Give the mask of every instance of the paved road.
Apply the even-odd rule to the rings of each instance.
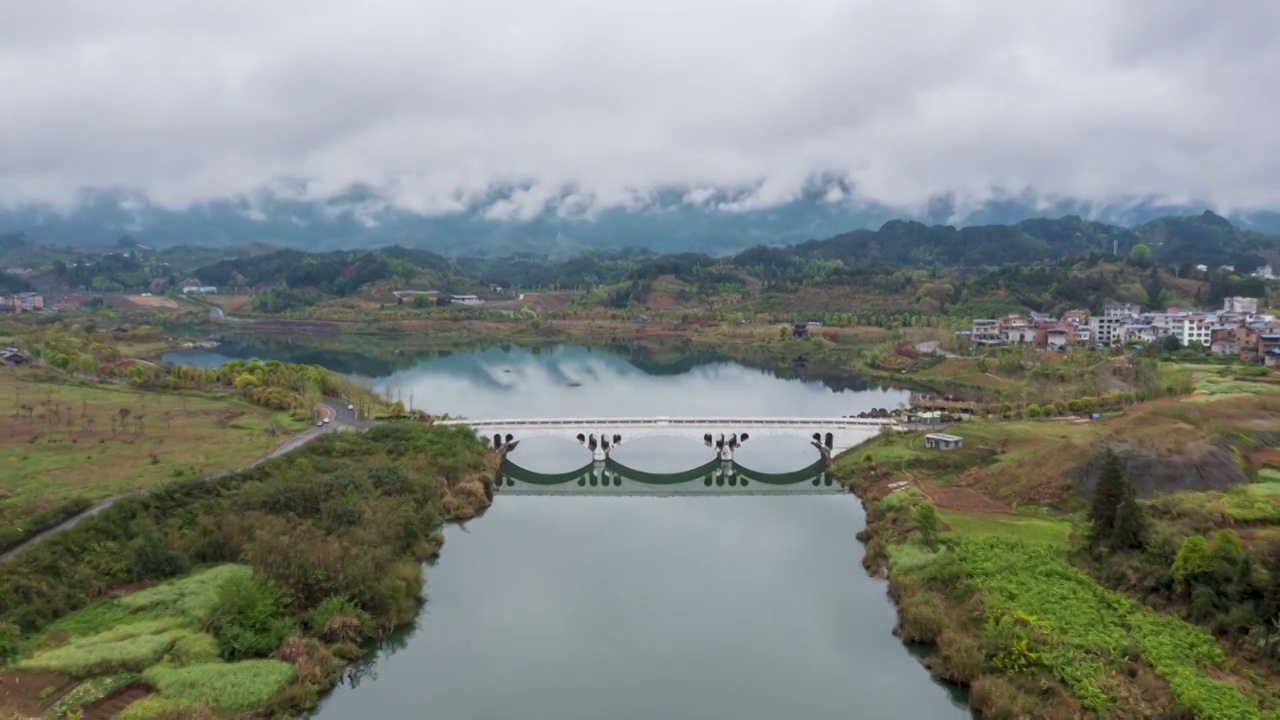
[[[327,433],[346,427],[365,428],[375,424],[369,421],[358,420],[354,411],[348,409],[347,405],[326,401],[318,408],[323,417],[330,417],[330,423],[320,426],[314,426],[289,439],[265,455],[241,467],[207,476],[203,480],[211,481],[253,468],[267,461],[284,455]],[[109,498],[51,528],[0,554],[0,563],[7,561],[28,548],[52,536],[69,530],[85,519],[96,515],[125,498],[148,493],[144,490]]]

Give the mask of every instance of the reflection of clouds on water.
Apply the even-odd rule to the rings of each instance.
[[[763,473],[789,473],[808,467],[821,459],[821,453],[812,444],[811,440],[798,433],[790,434],[751,434],[748,440],[734,452],[734,461],[743,467]]]
[[[552,437],[535,437],[521,441],[517,447],[508,454],[508,459],[522,468],[534,473],[557,474],[577,470],[592,462],[592,452],[573,439]]]
[[[716,451],[701,442],[683,436],[646,436],[625,441],[610,451],[610,459],[625,468],[651,474],[682,473],[701,466],[715,459]],[[763,473],[791,473],[808,468],[821,458],[819,451],[805,438],[799,435],[766,435],[751,438],[734,452],[734,460],[742,467]],[[592,460],[591,452],[575,439],[543,436],[524,439],[508,456],[509,461],[532,473],[559,474],[580,469]]]
[[[375,382],[376,387],[396,387],[405,398],[412,392],[419,409],[478,418],[517,417],[721,416],[758,417],[854,415],[875,407],[893,407],[908,395],[905,391],[881,389],[834,392],[819,382],[779,378],[760,370],[725,362],[700,365],[683,374],[649,375],[619,356],[578,347],[561,347],[536,353],[521,349],[503,350],[496,348],[441,357]]]
[[[610,451],[610,458],[617,463],[631,469],[647,473],[679,473],[704,465],[716,458],[715,450],[686,437],[647,436],[624,442]]]
[[[871,719],[959,720],[970,716],[966,708],[956,707],[892,633],[896,617],[882,584],[863,571],[852,535],[863,524],[857,499],[846,496],[655,498],[502,497],[464,532],[450,527],[442,562],[429,570],[427,617],[404,650],[380,663],[378,681],[334,693],[317,713],[321,720],[373,717],[420,717],[424,706],[445,717],[496,718],[524,716],[537,718],[646,720],[654,717],[837,720],[854,716]]]

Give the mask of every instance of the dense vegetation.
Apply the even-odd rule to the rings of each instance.
[[[95,289],[143,289],[157,280],[169,288],[180,278],[256,293],[252,309],[266,314],[306,308],[328,299],[361,297],[388,303],[391,290],[408,289],[472,292],[490,284],[513,289],[558,290],[608,288],[600,304],[616,308],[646,303],[657,279],[669,276],[684,285],[682,302],[756,290],[790,293],[805,287],[855,287],[868,293],[901,296],[933,314],[996,298],[1033,310],[1073,306],[1098,307],[1108,299],[1159,305],[1176,299],[1212,303],[1229,294],[1264,296],[1260,281],[1246,275],[1264,262],[1280,262],[1280,237],[1240,229],[1209,211],[1201,216],[1163,218],[1131,229],[1087,220],[1076,216],[961,228],[893,220],[877,230],[862,230],[789,246],[757,245],[726,258],[691,252],[663,254],[641,249],[595,250],[565,258],[527,253],[450,260],[429,251],[396,246],[373,250],[314,253],[295,250],[241,252],[215,262],[181,270],[140,249],[68,263],[57,260],[53,274],[62,285]]]
[[[67,532],[47,540],[0,567],[0,639],[0,650],[22,668],[86,677],[135,672],[167,702],[210,706],[219,711],[242,711],[273,703],[280,708],[309,704],[334,681],[342,660],[359,655],[361,641],[384,635],[415,618],[424,584],[420,563],[440,550],[442,521],[473,516],[489,504],[493,468],[487,448],[467,429],[408,424],[380,426],[365,433],[333,433],[282,460],[212,482],[180,481],[142,496],[124,500]],[[179,578],[202,566],[215,568],[147,591],[110,599],[117,587]]]
[[[1280,695],[1268,680],[1280,667],[1280,535],[1280,472],[1275,467],[1280,436],[1271,430],[1280,419],[1280,387],[1265,370],[1244,381],[1235,372],[1261,370],[1227,365],[1183,366],[1165,361],[1164,382],[1186,383],[1179,398],[1122,407],[1089,424],[1044,420],[1042,408],[1022,413],[1028,420],[971,420],[947,429],[965,438],[964,448],[944,453],[926,450],[916,432],[881,437],[838,460],[837,470],[863,497],[868,509],[866,565],[872,570],[887,570],[899,611],[899,635],[935,647],[927,663],[937,675],[968,685],[974,705],[988,717],[1094,717],[1234,719],[1280,718]]]

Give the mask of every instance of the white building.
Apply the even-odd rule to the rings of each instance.
[[[1273,269],[1269,263],[1256,269],[1251,276],[1267,279],[1274,279]]]
[[[1245,297],[1228,297],[1223,299],[1223,312],[1249,314],[1253,314],[1258,312],[1258,299]]]
[[[1117,334],[1120,336],[1119,342],[1123,343],[1133,341],[1150,343],[1161,339],[1166,333],[1161,331],[1161,329],[1151,324],[1128,324],[1121,327]]]
[[[1183,346],[1199,345],[1206,346],[1210,345],[1213,325],[1205,320],[1185,318],[1173,324],[1173,333]]]
[[[1120,303],[1116,304],[1109,304],[1104,309],[1104,317],[1135,318],[1142,312],[1140,306],[1130,303]]]
[[[213,286],[184,286],[181,291],[185,294],[217,294],[217,287]]]
[[[462,295],[450,295],[449,298],[450,302],[465,305],[476,305],[483,304],[484,300],[474,295],[464,294]]]

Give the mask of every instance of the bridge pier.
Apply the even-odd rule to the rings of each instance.
[[[867,440],[887,427],[897,430],[906,429],[886,419],[870,419],[841,417],[781,418],[658,418],[618,418],[467,420],[445,420],[440,424],[469,426],[499,453],[510,452],[520,440],[540,436],[554,436],[574,438],[591,453],[594,460],[603,462],[623,440],[656,435],[679,435],[699,439],[723,461],[732,461],[735,453],[751,436],[783,433],[809,439],[826,460]]]

